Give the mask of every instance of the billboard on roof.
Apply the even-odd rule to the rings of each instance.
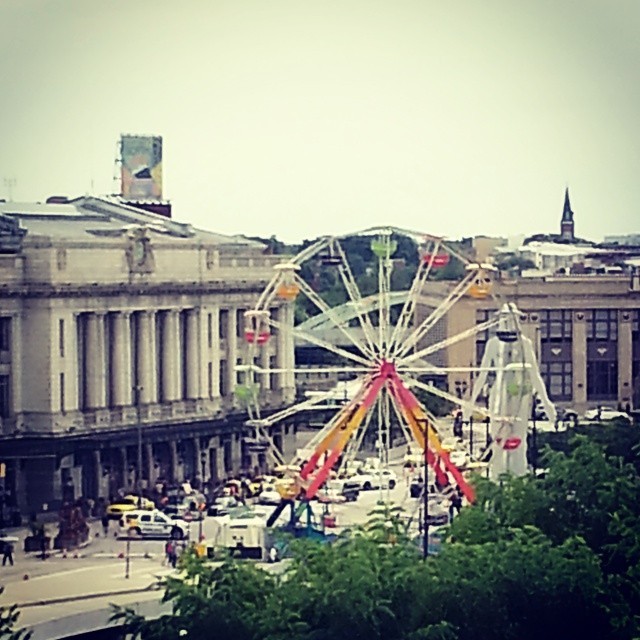
[[[162,136],[146,136],[122,135],[120,144],[121,166],[121,196],[128,199],[143,200],[162,200]]]

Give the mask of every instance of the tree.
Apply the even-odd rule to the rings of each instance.
[[[476,503],[462,510],[450,526],[439,554],[422,560],[419,546],[406,535],[405,516],[397,509],[377,508],[366,525],[348,530],[330,545],[308,540],[293,540],[290,546],[292,557],[279,576],[230,559],[215,568],[187,554],[182,578],[167,580],[164,600],[173,604],[173,615],[147,622],[129,610],[118,610],[116,618],[128,623],[128,631],[145,640],[178,638],[182,629],[188,637],[209,638],[228,637],[243,640],[312,640],[322,637],[341,639],[366,638],[392,640],[529,640],[586,637],[631,639],[638,637],[640,560],[639,481],[634,466],[607,456],[600,446],[579,437],[569,453],[545,452],[546,478],[506,476],[498,483],[476,478]]]
[[[23,629],[19,630],[14,629],[19,617],[19,613],[17,605],[13,605],[8,607],[0,606],[0,640],[27,640],[32,636],[31,632]],[[0,596],[4,591],[4,587],[0,585]]]

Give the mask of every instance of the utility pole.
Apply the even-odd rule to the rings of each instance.
[[[207,456],[208,455],[207,451],[201,451],[200,455],[201,469],[201,481],[202,485],[201,487],[203,496],[205,493],[205,479]],[[199,522],[198,543],[202,542],[203,536],[203,525],[204,513],[199,509],[200,505],[198,505],[199,515]]]
[[[423,521],[422,525],[423,531],[423,558],[426,559],[430,553],[428,547],[429,541],[428,529],[429,527],[429,511],[428,504],[429,488],[428,477],[427,454],[427,429],[428,425],[426,417],[417,420],[421,427],[423,438],[423,476],[424,480],[423,487]]]
[[[136,416],[137,414],[137,464],[136,481],[138,501],[138,509],[142,508],[142,447],[142,431],[140,407],[142,386],[136,384],[135,388]]]

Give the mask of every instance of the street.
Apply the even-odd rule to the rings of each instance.
[[[8,534],[16,536],[19,541],[15,544],[14,565],[0,567],[0,583],[6,589],[0,597],[0,605],[18,604],[20,609],[20,625],[34,628],[33,640],[62,637],[70,631],[88,631],[105,625],[111,613],[110,604],[126,604],[150,615],[160,615],[160,593],[156,588],[158,579],[176,572],[164,563],[164,540],[135,539],[129,540],[121,538],[118,523],[112,520],[106,537],[99,521],[91,521],[89,541],[83,548],[65,553],[54,551],[43,561],[38,554],[26,554],[23,550],[23,541],[28,532],[26,528],[7,530]],[[406,446],[393,450],[389,467],[397,474],[397,485],[392,489],[363,490],[355,502],[325,505],[317,501],[311,503],[318,522],[327,507],[335,519],[335,527],[326,531],[338,533],[347,527],[366,522],[372,510],[385,502],[402,507],[404,517],[413,517],[413,530],[417,532],[419,500],[409,496],[409,479],[403,475],[402,461]],[[201,524],[195,520],[189,524],[189,541],[198,541],[201,526],[204,539],[214,536],[215,521],[206,517]],[[265,506],[260,509],[269,513],[276,507]],[[421,475],[423,470],[417,469],[414,474]]]

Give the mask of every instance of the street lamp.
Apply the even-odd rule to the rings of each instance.
[[[423,476],[424,480],[423,485],[423,514],[422,526],[423,532],[423,558],[426,559],[429,554],[428,545],[429,537],[428,533],[429,523],[428,497],[429,491],[427,459],[427,434],[428,422],[426,418],[416,419],[421,428],[423,439]]]
[[[142,386],[136,385],[134,389],[135,391],[135,398],[137,421],[137,459],[136,482],[138,501],[138,508],[142,509],[142,481],[141,477],[142,473],[142,430],[140,410],[140,406]]]
[[[200,455],[201,469],[202,494],[204,495],[205,489],[205,479],[207,456],[207,451],[201,451]],[[204,513],[200,510],[199,517],[199,522],[198,543],[202,542],[203,536],[203,525]]]

